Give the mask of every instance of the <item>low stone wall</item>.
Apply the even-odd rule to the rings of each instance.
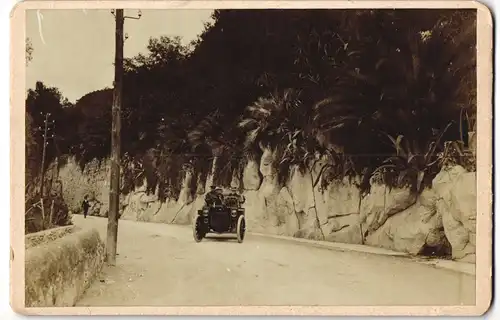
[[[58,239],[65,236],[70,233],[80,230],[80,229],[73,225],[69,225],[71,226],[60,227],[47,230],[26,235],[25,240],[25,248],[27,249],[47,243]]]
[[[104,244],[96,230],[75,230],[67,232],[67,227],[62,230],[47,232],[47,234],[58,235],[64,235],[52,241],[33,246],[26,250],[25,265],[25,307],[70,307],[74,305],[101,270],[104,260]],[[50,237],[38,235],[38,239],[50,239]],[[37,239],[36,235],[31,235],[31,239]]]

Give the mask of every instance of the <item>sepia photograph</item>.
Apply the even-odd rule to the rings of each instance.
[[[13,40],[12,110],[12,203],[12,300],[22,314],[288,314],[293,306],[309,308],[307,314],[480,314],[486,312],[491,300],[492,210],[492,142],[491,15],[480,3],[455,1],[447,3],[418,1],[404,7],[397,3],[361,1],[355,5],[342,1],[312,5],[302,2],[271,6],[269,2],[180,2],[176,5],[119,2],[122,8],[95,2],[47,4],[28,1],[13,14]]]

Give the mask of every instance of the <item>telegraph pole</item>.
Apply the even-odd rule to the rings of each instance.
[[[45,115],[43,133],[42,159],[41,165],[40,176],[40,191],[39,189],[40,197],[40,205],[42,216],[42,226],[44,229],[46,220],[45,218],[44,201],[44,192],[45,172],[45,168],[46,150],[48,143],[48,139],[54,137],[53,132],[51,136],[48,135],[51,128],[49,126],[49,118],[51,114],[47,112]],[[38,130],[42,131],[42,127],[38,127]],[[40,114],[43,115],[42,111]],[[54,124],[54,121],[51,122]]]
[[[122,98],[123,76],[123,58],[124,36],[124,22],[125,18],[139,19],[142,15],[139,11],[139,18],[129,17],[124,17],[124,9],[117,9],[111,11],[115,18],[116,23],[115,36],[115,66],[114,85],[112,109],[112,119],[111,142],[112,146],[111,155],[111,163],[110,184],[109,207],[107,231],[106,256],[106,260],[109,265],[116,265],[117,238],[118,229],[119,209],[120,183],[120,163],[121,143],[120,139],[121,133],[121,108]]]
[[[45,117],[44,124],[43,137],[42,158],[41,169],[40,174],[41,172],[40,191],[40,197],[43,198],[44,184],[45,164],[46,153],[46,149],[48,144],[48,140],[50,137],[48,136],[49,126],[49,118],[51,114],[46,112]]]
[[[115,38],[115,64],[114,87],[112,109],[112,121],[111,144],[112,144],[111,157],[110,189],[107,233],[106,256],[108,264],[115,265],[116,261],[117,239],[118,223],[120,171],[120,154],[121,106],[123,67],[123,47],[124,43],[123,32],[124,22],[123,9],[117,9],[115,16],[116,23]]]

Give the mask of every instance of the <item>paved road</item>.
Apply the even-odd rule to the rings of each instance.
[[[163,306],[308,305],[330,306],[335,305],[466,305],[475,303],[475,280],[473,276],[416,263],[406,258],[351,252],[343,252],[314,247],[294,242],[249,235],[241,245],[234,240],[226,241],[205,238],[201,243],[194,243],[190,227],[127,221],[119,221],[119,232],[117,266],[104,268],[101,276],[88,290],[76,306]],[[78,226],[98,228],[104,240],[107,220],[102,218],[75,216],[74,221]]]

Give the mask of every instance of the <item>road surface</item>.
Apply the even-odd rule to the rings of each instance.
[[[120,220],[119,225],[117,265],[113,267],[105,266],[101,275],[89,288],[77,306],[173,306],[302,305],[316,306],[395,305],[475,305],[475,281],[474,276],[417,263],[408,258],[387,256],[356,252],[344,252],[315,247],[293,241],[250,235],[240,244],[235,240],[204,239],[200,244],[193,241],[191,227]],[[73,216],[75,224],[85,228],[95,226],[105,240],[107,218]]]

